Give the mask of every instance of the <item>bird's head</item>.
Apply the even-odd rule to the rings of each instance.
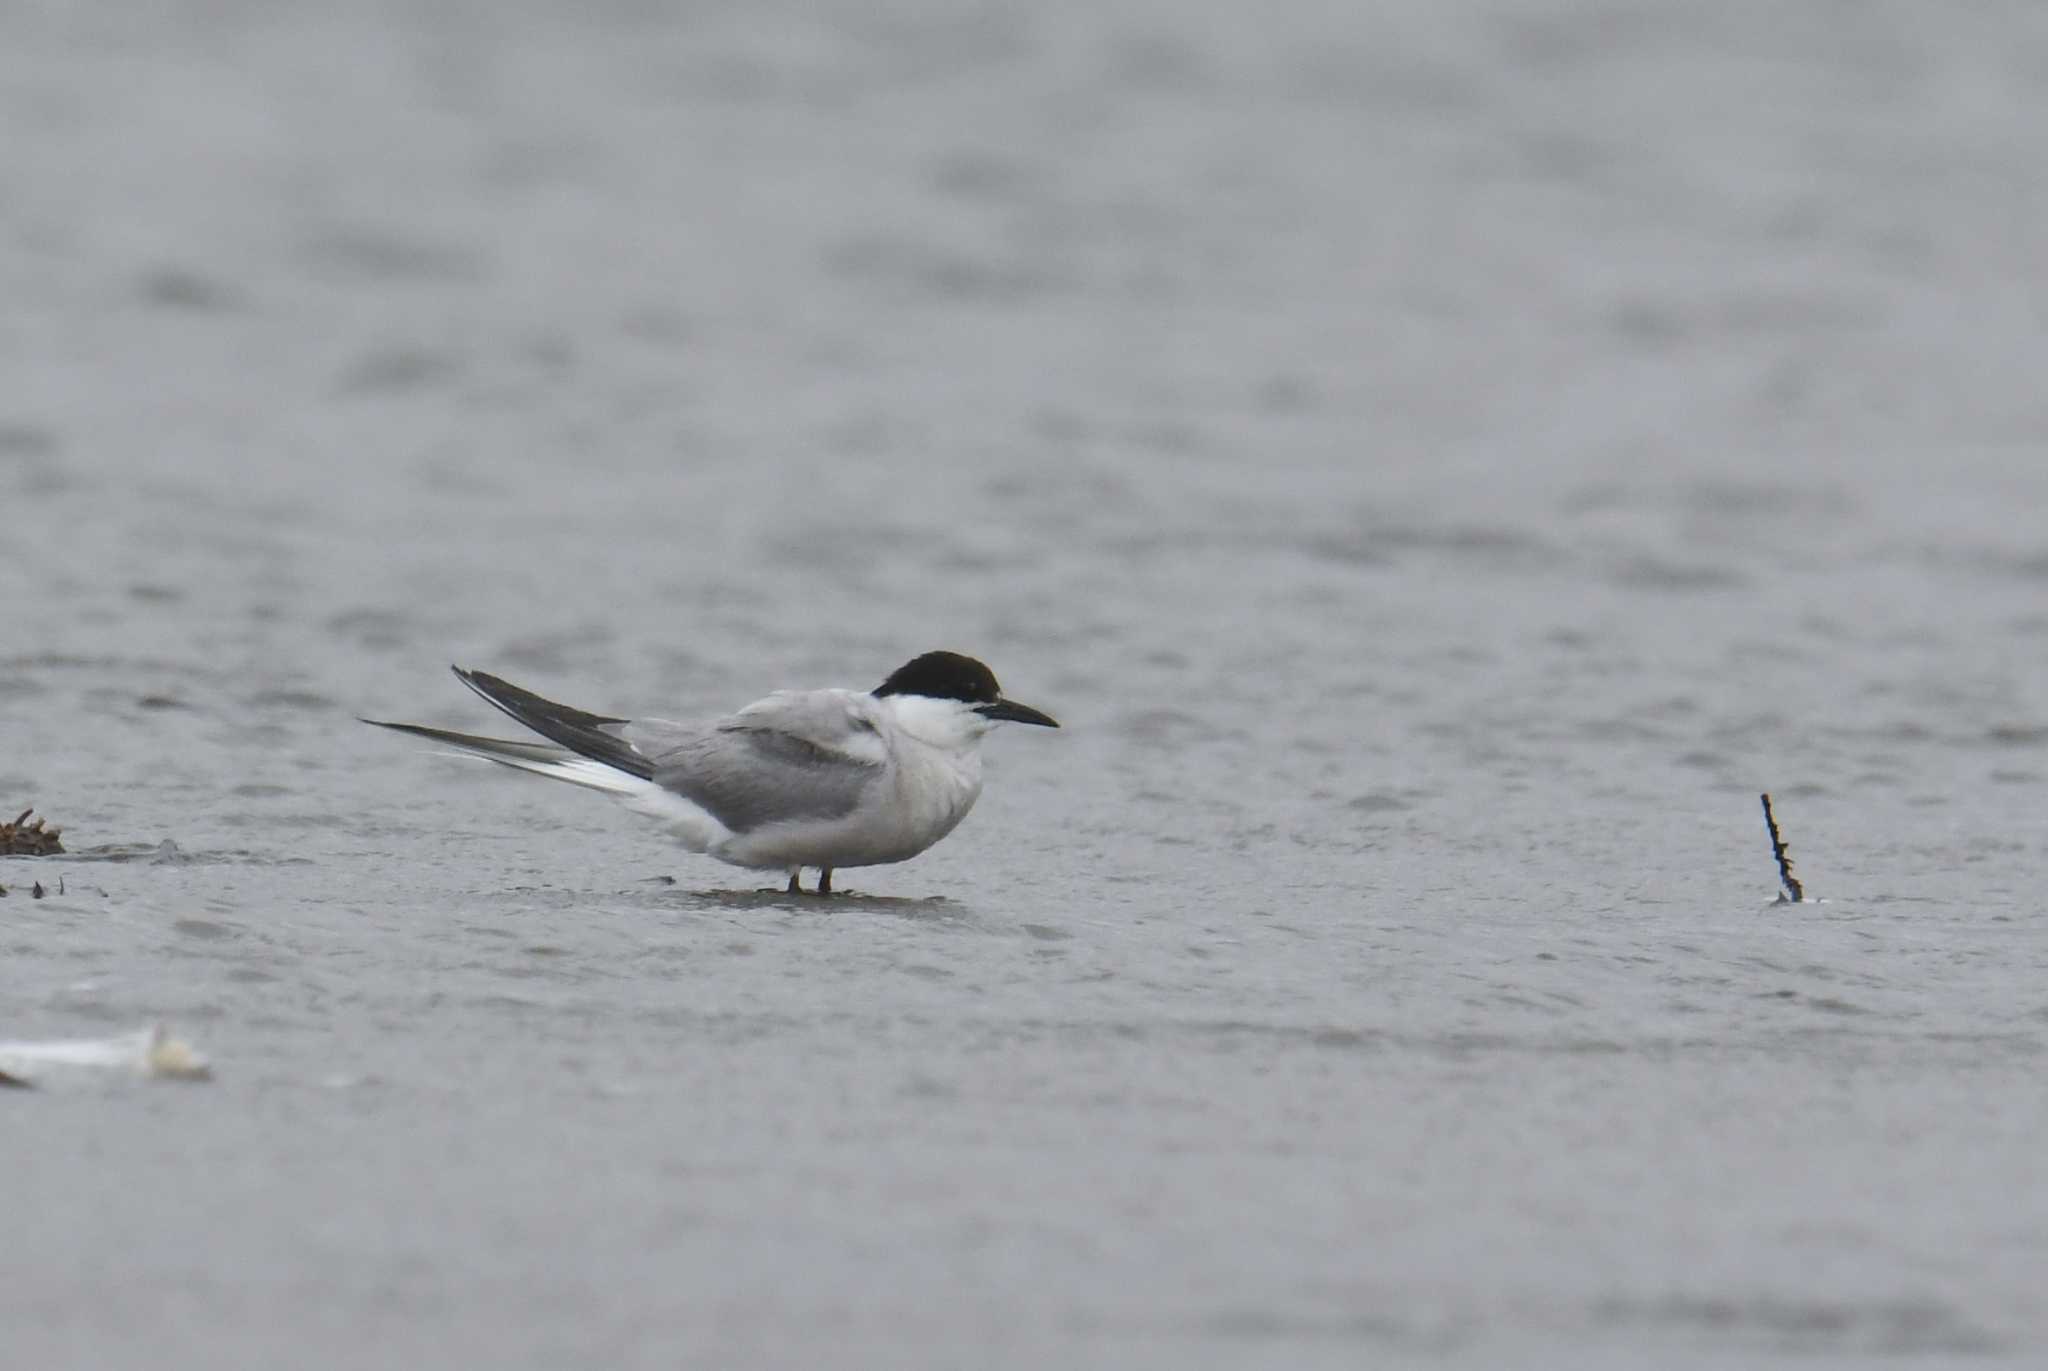
[[[1057,728],[1057,721],[1041,711],[1003,697],[993,672],[977,659],[949,651],[931,651],[918,656],[894,671],[872,694],[890,705],[910,733],[940,745],[962,745],[976,741],[998,722],[1013,722]]]

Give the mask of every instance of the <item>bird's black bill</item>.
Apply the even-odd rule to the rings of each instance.
[[[992,721],[1008,721],[1055,728],[1059,727],[1057,721],[1043,712],[1007,699],[999,698],[992,703],[976,706],[975,712]]]

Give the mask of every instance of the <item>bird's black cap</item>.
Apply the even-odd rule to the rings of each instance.
[[[949,651],[933,651],[922,654],[897,669],[871,693],[879,697],[894,695],[915,695],[938,699],[949,699],[978,704],[992,703],[1000,699],[1000,689],[992,671],[977,659]]]

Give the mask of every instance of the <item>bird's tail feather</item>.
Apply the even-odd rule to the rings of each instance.
[[[360,721],[427,739],[455,749],[455,755],[477,757],[510,767],[607,793],[633,796],[648,788],[645,781],[603,763],[554,745],[485,737],[414,724],[364,719]]]

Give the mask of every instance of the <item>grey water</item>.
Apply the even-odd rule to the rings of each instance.
[[[97,1038],[163,1022],[212,1060],[211,1083],[101,1078],[0,1095],[0,1337],[10,1366],[1679,1366],[2048,1356],[2048,829],[2048,396],[2041,286],[2048,12],[2029,2],[1956,6],[1440,0],[1339,4],[231,4],[13,6],[0,21],[0,819],[29,804],[65,828],[65,857],[0,859],[0,1039]],[[354,716],[495,727],[445,669],[459,661],[600,712],[712,715],[783,684],[865,686],[929,647],[971,651],[1066,728],[998,732],[982,802],[954,836],[908,865],[842,872],[831,902],[680,852],[596,795],[433,754]],[[1771,790],[1811,903],[1783,906],[1756,801]]]

